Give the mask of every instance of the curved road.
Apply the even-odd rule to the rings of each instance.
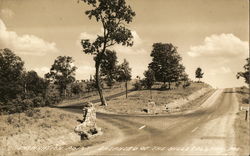
[[[99,155],[172,155],[237,155],[237,148],[235,148],[234,137],[234,131],[233,126],[236,113],[238,109],[238,103],[233,89],[216,90],[198,109],[182,114],[177,115],[155,116],[145,116],[123,115],[116,115],[97,113],[97,118],[116,127],[117,129],[122,135],[116,137],[115,142],[101,146],[90,148],[93,150],[82,150],[70,154],[73,155],[88,155],[92,154]],[[63,108],[76,112],[81,112],[81,110],[72,108]]]

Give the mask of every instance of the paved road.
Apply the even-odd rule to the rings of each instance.
[[[73,154],[74,155],[94,154],[97,155],[170,155],[235,155],[236,153],[234,138],[234,133],[233,126],[235,115],[238,109],[238,105],[235,93],[233,93],[233,89],[227,89],[223,90],[218,90],[202,104],[202,106],[196,110],[185,114],[179,115],[155,116],[110,115],[110,114],[97,113],[97,118],[116,127],[121,135],[117,136],[113,142],[104,146],[99,146],[95,148],[92,148],[92,151],[79,151]],[[80,110],[72,109],[70,111],[80,112]]]

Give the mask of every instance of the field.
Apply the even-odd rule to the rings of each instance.
[[[250,139],[249,137],[250,133],[249,116],[249,112],[248,115],[248,119],[246,122],[245,118],[246,112],[244,111],[239,110],[239,111],[237,114],[237,115],[235,123],[236,140],[236,145],[240,148],[239,155],[249,155],[250,153]],[[239,102],[239,108],[244,107],[249,107],[249,89],[245,87],[241,87],[243,88],[236,88],[237,97]]]

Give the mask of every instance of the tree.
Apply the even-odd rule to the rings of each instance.
[[[58,56],[54,62],[54,63],[51,68],[49,73],[45,74],[45,77],[51,82],[59,86],[59,88],[61,96],[64,94],[65,97],[66,95],[66,93],[67,85],[74,82],[75,80],[75,72],[77,68],[73,65],[74,59],[73,61],[72,57],[66,56]]]
[[[44,97],[46,93],[46,90],[48,86],[48,84],[46,80],[38,76],[38,74],[34,71],[29,71],[26,73],[24,73],[24,89],[26,94],[27,92],[36,96],[40,94],[41,95]]]
[[[82,87],[81,83],[77,82],[79,83],[73,83],[71,87],[71,92],[76,95],[78,95],[83,92],[83,85]]]
[[[106,82],[109,87],[112,88],[113,84],[114,85],[116,77],[117,61],[118,63],[116,53],[115,51],[106,50],[103,56],[103,60],[101,62],[101,68],[100,70],[101,76]]]
[[[127,97],[127,93],[128,87],[127,82],[131,80],[131,67],[130,69],[129,64],[125,58],[123,62],[121,65],[118,65],[117,70],[117,81],[121,82],[125,82],[126,94],[126,99]]]
[[[246,59],[247,63],[242,67],[244,68],[244,72],[238,72],[236,76],[238,80],[240,77],[241,77],[245,79],[245,84],[246,82],[249,86],[250,82],[250,72],[249,74],[250,66],[250,58],[248,58]]]
[[[129,24],[132,20],[135,15],[135,13],[130,6],[126,4],[125,0],[81,0],[88,5],[92,7],[92,9],[85,12],[85,13],[91,20],[93,16],[96,20],[96,21],[101,23],[103,30],[103,34],[97,36],[96,41],[92,42],[88,39],[81,40],[82,47],[84,53],[94,55],[95,67],[96,71],[95,74],[97,86],[98,91],[102,105],[107,105],[105,98],[103,96],[102,89],[100,85],[100,76],[99,72],[101,63],[104,58],[104,56],[106,49],[116,44],[121,44],[125,46],[132,46],[133,44],[132,40],[133,36],[130,30],[126,28],[126,23]]]
[[[204,73],[203,73],[201,68],[199,67],[198,67],[195,72],[195,77],[199,79],[198,83],[199,81],[200,83],[200,79],[203,78]]]
[[[181,71],[180,64],[181,58],[177,51],[177,47],[173,46],[171,43],[167,44],[159,43],[154,43],[153,45],[153,49],[151,53],[151,57],[153,57],[153,59],[151,63],[149,64],[149,68],[150,68],[154,71],[156,80],[165,84],[167,81],[169,84],[169,90],[171,87],[171,82],[175,82],[177,81],[180,74],[178,73]]]
[[[0,49],[0,98],[0,102],[6,102],[9,100],[14,99],[18,96],[17,95],[22,93],[23,91],[23,87],[22,78],[24,62],[22,61],[20,57],[16,56],[11,50],[6,48],[7,49]]]
[[[152,100],[152,96],[151,89],[155,81],[155,75],[153,70],[149,68],[148,70],[144,72],[145,79],[143,81],[144,86],[146,86],[146,88],[150,90],[150,96]]]

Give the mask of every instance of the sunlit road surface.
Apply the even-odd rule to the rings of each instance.
[[[103,121],[116,127],[119,134],[112,142],[72,153],[70,155],[150,155],[148,156],[155,155],[237,155],[237,150],[234,140],[234,131],[233,126],[236,113],[238,109],[238,104],[235,93],[233,93],[233,89],[222,89],[214,92],[214,94],[207,99],[197,110],[183,114],[162,116],[146,116],[114,115],[98,113],[97,117]]]

